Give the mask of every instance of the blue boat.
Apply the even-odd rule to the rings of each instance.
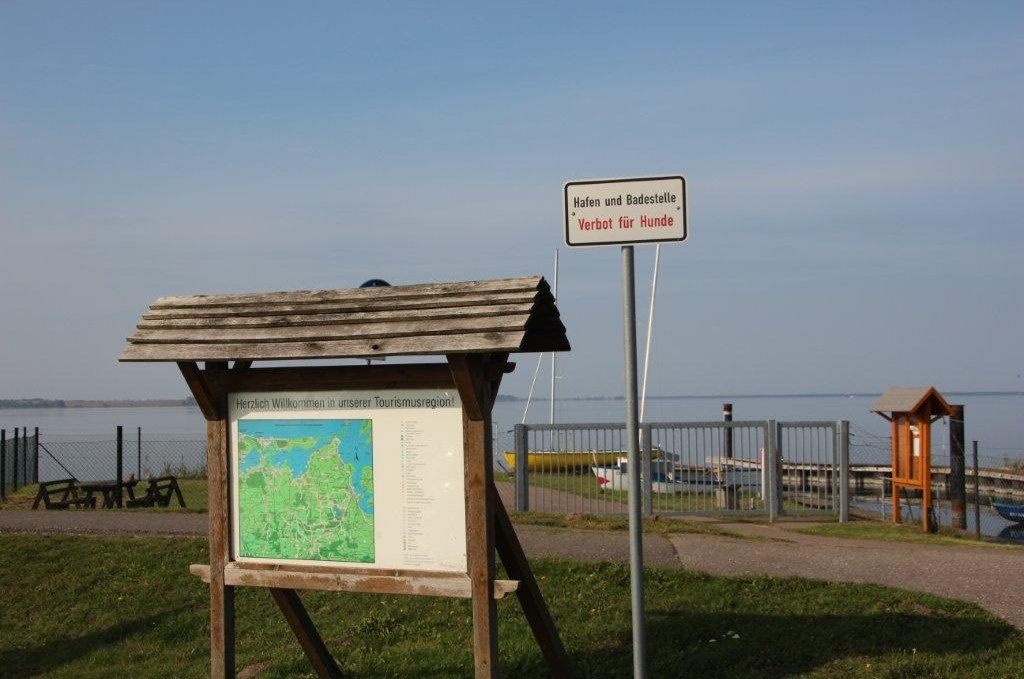
[[[992,507],[1005,519],[1012,522],[1020,524],[1024,524],[1024,505],[1016,504],[999,503],[993,502]]]

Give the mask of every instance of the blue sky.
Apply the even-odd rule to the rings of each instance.
[[[172,366],[116,365],[117,354],[147,303],[159,295],[345,287],[375,276],[399,283],[550,273],[553,250],[561,244],[561,184],[572,179],[679,172],[688,177],[691,240],[662,250],[651,394],[877,391],[894,384],[936,384],[944,389],[1024,389],[1024,137],[1024,6],[1019,3],[781,3],[376,4],[4,2],[0,12],[0,397],[175,397],[185,390]],[[563,392],[617,394],[622,388],[619,254],[616,248],[562,249],[559,295],[574,350],[559,361]],[[534,361],[525,356],[504,391],[525,394]],[[639,249],[638,284],[643,308],[654,250]]]

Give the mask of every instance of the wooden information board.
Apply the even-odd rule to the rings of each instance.
[[[207,421],[210,564],[192,565],[192,572],[210,584],[211,677],[234,677],[234,587],[244,586],[268,588],[319,677],[340,677],[339,669],[301,603],[299,589],[471,598],[475,676],[498,677],[497,600],[515,592],[553,676],[571,676],[571,664],[493,481],[491,412],[502,376],[515,368],[507,359],[515,351],[568,351],[569,345],[547,284],[542,277],[310,292],[160,298],[143,317],[120,360],[176,362]],[[254,360],[363,358],[398,355],[440,355],[445,362],[373,365],[317,365],[253,369]],[[495,551],[510,579],[495,580]],[[451,525],[444,536],[431,528],[431,518]]]

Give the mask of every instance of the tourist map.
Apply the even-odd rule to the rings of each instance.
[[[373,456],[372,419],[239,419],[237,433],[238,557],[366,563],[375,563]]]

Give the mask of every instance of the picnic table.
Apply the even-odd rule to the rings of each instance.
[[[139,481],[133,477],[123,481],[112,480],[80,482],[77,487],[85,493],[86,498],[91,498],[100,493],[103,497],[102,508],[113,508],[117,506],[118,488],[122,488],[122,502],[134,499],[134,489]]]

